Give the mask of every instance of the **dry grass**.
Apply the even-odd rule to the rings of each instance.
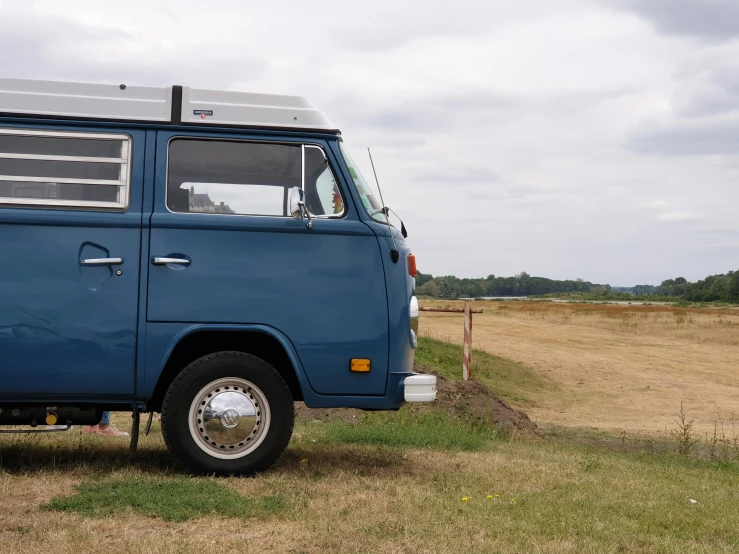
[[[489,307],[493,314],[497,313],[504,315],[515,309],[516,313],[547,321],[602,328],[609,331],[651,335],[712,344],[739,345],[739,309],[731,307],[719,308],[707,307],[703,308],[699,307],[686,308],[662,305],[643,305],[576,303],[522,302],[516,304],[501,303]]]
[[[538,423],[588,427],[633,433],[666,433],[673,429],[681,400],[690,417],[695,419],[695,430],[701,437],[711,433],[718,409],[728,421],[739,413],[739,310],[735,308],[652,306],[517,301],[513,302],[478,302],[485,312],[473,316],[473,347],[525,365],[559,384],[560,391],[542,394],[534,399],[535,407],[527,411]],[[457,343],[462,341],[462,315],[426,312],[421,317],[421,334]],[[434,305],[451,305],[451,302],[428,302]]]
[[[0,552],[18,554],[46,552],[65,554],[121,552],[181,553],[206,551],[319,553],[328,552],[541,552],[545,553],[602,552],[734,552],[739,545],[739,529],[735,524],[736,505],[739,500],[739,472],[734,468],[666,455],[645,456],[605,451],[553,441],[493,441],[483,452],[456,452],[349,445],[324,441],[328,424],[307,423],[299,425],[289,449],[271,472],[253,479],[208,479],[249,499],[276,495],[285,500],[285,509],[258,519],[207,515],[181,523],[143,516],[129,509],[107,519],[47,511],[39,508],[59,495],[72,495],[77,483],[178,480],[179,470],[165,452],[158,429],[143,441],[140,461],[133,468],[125,464],[126,442],[79,437],[77,430],[67,435],[20,439],[11,448],[11,462],[0,471],[0,494],[4,501],[0,517]],[[0,438],[0,450],[8,451],[6,437]]]
[[[238,510],[182,512],[178,504],[193,501],[178,494],[176,484],[186,479],[164,446],[157,422],[150,437],[142,438],[137,464],[127,464],[127,441],[82,435],[79,430],[43,436],[0,436],[0,550],[1,554],[158,553],[183,553],[208,551],[317,553],[330,552],[472,552],[608,553],[625,552],[739,552],[736,507],[739,503],[739,463],[722,454],[720,440],[706,460],[677,456],[673,438],[657,445],[653,433],[673,430],[681,399],[701,433],[720,409],[725,423],[739,410],[737,311],[647,307],[538,304],[527,302],[485,303],[486,313],[474,316],[474,347],[505,358],[487,360],[495,370],[485,374],[491,388],[504,385],[508,399],[523,398],[535,420],[557,426],[557,437],[544,440],[506,440],[455,420],[447,421],[421,409],[379,414],[350,421],[300,422],[288,450],[272,471],[252,479],[192,479],[206,489],[224,488],[246,499],[243,515]],[[95,483],[98,491],[130,481],[144,490],[174,490],[169,499],[160,499],[164,517],[147,517],[151,502],[136,506],[135,494],[127,494],[105,517],[91,516],[77,485]],[[461,343],[461,316],[426,312],[421,317],[423,334]],[[281,498],[279,510],[249,510],[264,498]],[[447,355],[441,346],[424,353],[430,365]],[[73,511],[53,511],[43,508],[56,498],[55,506],[71,506]],[[189,521],[169,521],[165,510],[175,510]],[[113,415],[119,427],[130,428],[130,417]],[[615,429],[628,430],[628,440],[619,442]],[[469,442],[468,452],[449,449],[451,435],[456,449]],[[606,431],[583,431],[582,426],[596,426]]]

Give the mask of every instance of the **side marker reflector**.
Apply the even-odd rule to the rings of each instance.
[[[351,359],[350,370],[353,372],[369,372],[371,367],[371,363],[370,359]]]
[[[414,255],[413,256],[412,254],[408,256],[408,271],[410,276],[415,277],[417,273],[416,263],[416,259]]]

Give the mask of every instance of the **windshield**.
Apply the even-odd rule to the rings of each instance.
[[[387,222],[386,216],[382,210],[383,208],[379,193],[365,181],[358,167],[354,162],[342,141],[340,144],[341,151],[362,202],[369,215],[375,220],[383,223]]]

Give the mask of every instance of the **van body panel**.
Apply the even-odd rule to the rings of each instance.
[[[277,339],[284,349],[293,366],[302,391],[311,391],[310,386],[303,367],[292,344],[286,336],[276,329],[263,325],[254,324],[250,325],[232,325],[177,323],[147,323],[145,365],[147,369],[142,390],[142,396],[149,400],[153,395],[161,374],[178,344],[193,334],[201,332],[244,332],[261,333]]]
[[[406,240],[395,227],[376,221],[362,207],[361,201],[355,187],[351,186],[351,190],[360,219],[376,234],[380,250],[386,286],[389,326],[389,359],[388,363],[389,373],[388,395],[393,394],[393,386],[390,381],[395,373],[401,381],[404,377],[413,373],[415,353],[415,345],[412,338],[410,324],[410,298],[415,295],[415,278],[409,274],[408,257],[412,252]],[[352,178],[340,150],[339,140],[329,142],[337,166],[345,182],[351,182]],[[399,257],[397,262],[392,261],[391,252],[393,248],[398,249]]]
[[[108,406],[138,404],[142,407],[150,399],[170,353],[184,337],[201,330],[247,330],[268,333],[280,341],[293,364],[308,407],[352,407],[368,409],[393,409],[403,404],[403,380],[411,374],[414,350],[409,339],[408,301],[413,292],[413,279],[407,275],[405,241],[393,230],[402,255],[396,265],[390,260],[391,243],[387,226],[375,222],[364,211],[338,147],[338,136],[308,132],[193,127],[48,120],[30,118],[0,118],[0,127],[126,134],[132,138],[130,202],[125,212],[0,206],[0,242],[5,262],[0,269],[0,402],[27,401],[90,402]],[[167,143],[175,136],[319,145],[325,152],[344,199],[346,213],[338,219],[314,219],[312,229],[290,217],[254,217],[171,212],[166,207]],[[85,247],[97,254],[124,258],[123,265],[108,272],[78,265]],[[152,265],[152,257],[182,253],[193,260],[187,269]],[[371,372],[354,374],[349,371],[350,358],[371,358]]]
[[[170,141],[181,133],[159,131],[157,139],[154,212],[150,224],[150,258],[169,257],[189,260],[187,265],[150,266],[149,271],[147,320],[152,323],[257,324],[280,330],[293,344],[313,390],[322,394],[353,395],[381,395],[385,393],[388,369],[388,322],[385,280],[379,245],[374,232],[358,218],[346,184],[340,182],[346,211],[344,217],[333,219],[314,219],[312,229],[307,229],[306,222],[287,217],[248,216],[201,213],[173,213],[168,209],[165,196],[168,174],[168,149]],[[349,372],[351,358],[372,359],[372,371],[362,374]],[[210,133],[202,138],[227,141],[242,140],[244,135]],[[317,144],[328,152],[326,142],[307,139],[299,142]],[[271,142],[257,135],[245,137],[252,141]],[[334,176],[341,181],[341,173],[334,169]]]
[[[142,235],[142,247],[140,253],[139,306],[138,328],[137,361],[136,387],[137,397],[141,400],[151,398],[145,394],[147,375],[152,372],[152,368],[146,364],[147,329],[146,318],[146,313],[148,302],[149,250],[150,234],[150,222],[154,198],[154,180],[156,153],[156,130],[146,130],[145,172],[144,176],[141,225]]]
[[[388,254],[383,257],[385,275],[387,284],[387,297],[390,326],[389,366],[392,373],[412,374],[416,347],[413,341],[410,324],[410,298],[415,295],[415,279],[410,275],[408,265],[408,257],[412,252],[405,239],[394,227],[389,228],[384,224],[377,222],[367,223],[375,231],[382,250],[388,253],[393,246],[399,251],[399,260],[394,264]]]
[[[0,206],[0,241],[3,262],[0,271],[0,399],[13,399],[17,394],[34,395],[133,395],[135,391],[136,351],[138,328],[138,310],[145,133],[117,128],[95,129],[95,132],[125,134],[131,137],[132,150],[128,208],[123,212],[104,212],[79,209],[63,210]],[[121,265],[90,266],[81,265],[82,260],[92,258],[122,258]],[[18,125],[0,124],[0,128],[23,128]],[[89,128],[56,128],[85,132]]]
[[[384,395],[325,395],[315,392],[310,385],[306,372],[294,347],[290,340],[278,330],[264,325],[222,325],[171,323],[147,323],[146,355],[145,366],[151,370],[147,371],[143,393],[144,397],[151,398],[157,385],[160,375],[176,346],[190,335],[201,332],[251,332],[262,333],[277,339],[284,349],[295,370],[306,405],[311,408],[326,408],[349,407],[375,410],[394,409],[403,403],[403,379],[408,375],[404,372],[390,374],[388,380],[388,393]]]

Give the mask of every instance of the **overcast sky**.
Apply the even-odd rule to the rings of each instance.
[[[335,121],[367,174],[366,147],[371,145],[386,202],[403,217],[421,272],[472,277],[527,273],[556,278],[577,278],[626,286],[681,276],[693,280],[739,267],[739,0],[591,0],[319,1],[209,1],[0,0],[0,72],[1,76],[154,85],[173,84],[307,96]]]

